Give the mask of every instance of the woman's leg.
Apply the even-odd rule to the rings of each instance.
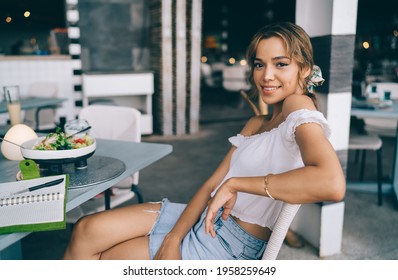
[[[141,236],[143,237],[134,238],[124,242],[118,244],[106,251],[102,252],[100,259],[105,260],[150,260],[149,243],[149,236]]]
[[[292,230],[289,228],[285,238],[285,243],[289,246],[295,248],[301,248],[305,246],[304,240],[296,233]]]
[[[134,250],[134,255],[149,258],[149,244],[147,235],[152,228],[158,216],[161,205],[161,203],[142,203],[121,208],[117,208],[87,216],[78,221],[75,226],[72,234],[70,242],[65,252],[64,259],[100,259],[103,252],[105,257],[115,256],[118,250]],[[128,248],[126,246],[135,246]]]

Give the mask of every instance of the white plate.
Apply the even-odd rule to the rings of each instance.
[[[68,159],[79,158],[87,155],[94,152],[96,149],[96,141],[94,138],[92,144],[86,147],[74,149],[66,150],[38,150],[32,149],[34,146],[39,144],[45,137],[41,137],[27,141],[22,144],[21,152],[24,158],[28,159],[37,160],[57,160]]]

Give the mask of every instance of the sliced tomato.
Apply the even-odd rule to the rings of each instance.
[[[81,138],[76,138],[78,139],[74,139],[74,143],[81,144],[85,144],[86,142],[86,140]]]

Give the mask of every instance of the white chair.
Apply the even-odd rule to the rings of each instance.
[[[25,114],[24,121],[36,131],[40,131],[44,132],[48,131],[53,130],[57,127],[56,112],[57,106],[43,106],[36,109],[26,110]],[[58,87],[57,83],[51,82],[35,82],[30,85],[28,89],[28,97],[56,97],[58,93]]]
[[[134,108],[114,105],[93,104],[82,108],[79,114],[79,119],[86,119],[92,127],[90,134],[96,138],[111,139],[139,142],[141,141],[141,125],[140,121],[141,115],[140,111]]]
[[[275,260],[278,255],[287,233],[290,226],[301,205],[299,204],[293,204],[285,203],[282,208],[268,242],[265,250],[262,257],[263,260]]]
[[[366,158],[366,151],[370,150],[376,152],[377,160],[377,175],[378,197],[378,206],[382,205],[382,170],[383,172],[382,163],[382,149],[383,143],[381,138],[376,135],[370,134],[359,134],[351,133],[349,140],[349,147],[348,145],[349,150],[354,150],[361,153],[360,178],[360,180],[363,180]]]
[[[97,138],[121,140],[136,142],[141,142],[141,112],[134,108],[110,105],[90,105],[82,109],[79,114],[79,118],[87,120],[92,127],[90,133],[93,137]],[[133,175],[118,183],[115,187],[122,188],[130,188],[138,197],[139,202],[143,202],[143,198],[138,188],[139,173],[132,174]]]
[[[218,81],[217,81],[215,76],[214,76],[212,68],[210,64],[205,63],[201,63],[200,66],[201,79],[204,85],[211,88],[219,86],[218,85]]]
[[[364,129],[368,134],[372,134],[381,136],[390,137],[396,137],[397,128],[398,122],[397,124],[397,120],[392,119],[370,118],[365,118],[363,119],[364,123]]]
[[[228,91],[237,92],[241,90],[248,90],[252,87],[248,81],[247,76],[248,68],[244,66],[239,65],[235,65],[233,66],[227,66],[223,67],[222,72],[222,77],[223,81],[222,84],[224,89]]]
[[[79,119],[85,119],[91,126],[90,134],[95,138],[109,139],[138,142],[141,142],[141,113],[136,108],[110,105],[91,105],[82,108],[79,114]],[[137,172],[118,183],[104,193],[105,199],[105,204],[99,204],[95,199],[86,202],[73,211],[69,216],[68,222],[74,222],[79,218],[84,215],[112,208],[137,195],[139,204],[143,202],[143,197],[138,186],[139,177],[139,173]],[[115,196],[111,197],[113,193]]]

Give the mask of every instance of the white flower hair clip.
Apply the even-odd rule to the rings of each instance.
[[[314,65],[312,69],[311,74],[306,78],[308,79],[307,88],[310,93],[312,93],[314,92],[314,88],[318,86],[321,86],[325,80],[323,79],[321,70],[319,66],[315,65]]]

